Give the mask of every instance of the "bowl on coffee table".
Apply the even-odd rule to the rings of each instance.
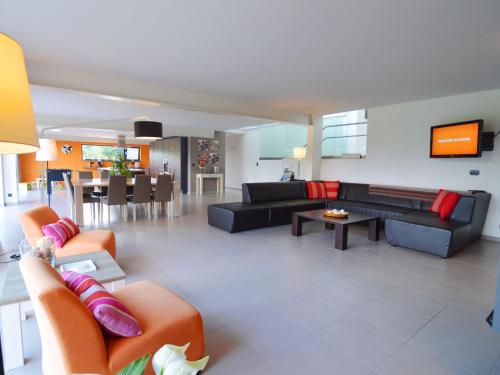
[[[343,210],[344,209],[339,210],[335,209],[326,209],[324,212],[324,216],[330,218],[344,219],[348,218],[349,214],[348,212]]]

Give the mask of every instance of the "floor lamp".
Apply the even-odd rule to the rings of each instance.
[[[23,53],[22,49],[16,41],[3,33],[0,33],[0,144],[0,154],[17,154],[34,152],[39,149],[38,138],[33,111]],[[18,360],[7,357],[5,359],[5,368],[13,368],[22,365]],[[1,368],[0,373],[3,373],[3,361],[2,352],[0,349],[0,364]]]
[[[41,161],[42,189],[44,181],[48,189],[48,171],[49,161],[56,161],[58,158],[56,141],[51,139],[46,139],[40,138],[39,140],[40,146],[40,150],[36,152],[36,161]],[[43,197],[43,189],[40,190]],[[44,169],[44,161],[45,163],[45,172]],[[49,206],[50,204],[50,196],[49,198]]]
[[[298,167],[297,176],[299,180],[301,175],[300,166],[300,162],[301,160],[306,158],[306,148],[304,147],[294,147],[293,150],[293,158],[297,160],[298,162]]]

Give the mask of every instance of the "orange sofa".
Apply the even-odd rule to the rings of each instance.
[[[116,256],[116,246],[114,233],[109,230],[92,230],[79,233],[67,241],[62,248],[56,248],[56,257],[74,255],[103,250],[107,250],[114,259]],[[19,214],[21,225],[25,236],[31,244],[39,238],[43,236],[42,226],[56,222],[59,218],[55,211],[46,205],[42,205]]]
[[[203,321],[200,314],[195,308],[170,291],[152,282],[146,281],[127,285],[113,293],[131,312],[138,321],[143,334],[133,338],[112,338],[102,334],[101,330],[89,309],[66,286],[58,272],[37,257],[25,256],[19,263],[35,311],[42,342],[42,364],[44,374],[56,375],[85,373],[90,374],[113,375],[134,360],[147,353],[154,353],[165,344],[183,345],[187,343],[191,343],[186,353],[189,360],[195,360],[203,357],[204,351]],[[153,374],[151,360],[146,370],[146,374]]]

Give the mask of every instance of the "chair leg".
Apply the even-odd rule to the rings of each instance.
[[[108,223],[110,223],[110,206],[108,203],[107,207],[108,215]]]

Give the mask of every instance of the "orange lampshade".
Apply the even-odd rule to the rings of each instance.
[[[0,32],[0,154],[16,154],[34,152],[39,149],[38,140],[29,87],[22,49],[16,41],[4,34]]]

